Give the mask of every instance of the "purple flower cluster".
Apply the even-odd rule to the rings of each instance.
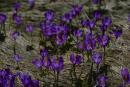
[[[73,54],[72,52],[70,55],[70,60],[72,64],[77,65],[81,64],[83,61],[83,57],[80,55],[79,54],[75,56],[74,52]]]
[[[62,56],[58,58],[54,57],[53,57],[52,61],[48,54],[48,51],[44,49],[43,50],[42,49],[40,53],[42,57],[42,59],[37,59],[33,60],[33,64],[38,68],[43,68],[51,70],[58,72],[62,70],[64,66],[64,61],[62,57]]]
[[[5,24],[5,23],[7,19],[6,15],[2,13],[0,13],[0,24]]]
[[[21,80],[23,87],[39,87],[39,81],[38,80],[34,80],[31,78],[32,77],[28,75],[23,73],[17,73],[15,74],[10,71],[10,69],[1,69],[0,72],[0,87],[15,87],[15,82],[17,77],[19,77],[20,81]]]
[[[52,23],[54,22],[52,21],[54,17],[54,12],[49,10],[50,11],[46,11],[44,15],[45,17],[45,21],[41,23],[41,30],[43,34],[46,38],[54,39],[54,42],[59,45],[61,45],[65,43],[67,41],[68,35],[67,36],[69,28],[65,25],[59,24]]]
[[[22,23],[22,17],[18,14],[21,7],[21,3],[16,2],[16,3],[13,4],[13,8],[14,10],[12,17],[12,21],[13,19],[14,24],[19,25]]]
[[[67,23],[71,22],[73,18],[80,14],[80,13],[82,10],[83,6],[81,5],[74,5],[70,11],[66,13],[61,17],[62,21],[67,22]]]
[[[107,86],[108,78],[107,76],[101,75],[99,77],[98,75],[97,82],[97,87],[106,87]]]
[[[64,62],[63,57],[59,57],[57,60],[57,58],[53,58],[52,62],[51,67],[53,71],[60,72],[62,69],[63,71],[64,66]]]
[[[22,84],[23,87],[41,87],[39,85],[39,81],[37,80],[32,79],[31,76],[30,76],[27,74],[23,73],[19,73],[19,79],[21,80]]]
[[[46,49],[42,49],[40,52],[40,54],[42,58],[41,59],[35,58],[37,59],[34,59],[32,63],[38,68],[40,68],[44,67],[48,69],[50,68],[50,65],[51,61],[49,56],[48,55],[48,51]]]
[[[16,75],[12,75],[14,74],[8,69],[2,69],[4,70],[0,70],[0,86],[3,87],[16,87],[14,86],[15,82]]]

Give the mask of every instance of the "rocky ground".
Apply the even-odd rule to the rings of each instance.
[[[122,67],[126,67],[130,68],[130,28],[129,30],[130,23],[128,23],[127,18],[129,12],[130,14],[130,0],[118,0],[118,6],[115,0],[110,0],[110,2],[107,2],[106,6],[106,10],[109,10],[110,14],[114,21],[113,22],[123,27],[123,35],[115,42],[113,42],[107,50],[107,58],[109,65],[110,63],[111,68],[116,74],[117,75],[114,74],[113,76],[115,80],[112,85],[111,87],[117,87],[113,84],[116,84],[120,82],[117,77],[120,69]],[[70,6],[70,4],[81,3],[83,3],[82,4],[87,2],[87,0],[56,0],[56,2],[50,2],[47,0],[36,0],[36,7],[32,10],[31,11],[26,8],[27,7],[26,0],[17,0],[20,1],[22,4],[22,8],[20,13],[24,19],[24,20],[28,20],[28,22],[34,22],[39,23],[39,20],[42,20],[44,11],[47,9],[53,9],[59,14],[63,12],[69,8]],[[35,69],[33,65],[32,64],[32,60],[37,57],[39,57],[38,55],[39,47],[37,43],[39,41],[38,36],[39,38],[38,33],[39,29],[37,27],[36,29],[37,31],[33,33],[33,38],[32,36],[33,41],[32,42],[34,46],[34,50],[30,51],[26,51],[26,46],[31,44],[30,41],[30,35],[27,33],[22,32],[20,36],[17,40],[17,53],[19,53],[23,58],[22,62],[20,62],[20,70],[17,71],[22,71],[23,71],[28,73],[34,77],[35,78],[42,80],[44,79],[44,77],[42,78],[38,75],[39,71]],[[0,12],[6,12],[4,13],[8,14],[8,21],[6,24],[6,30],[7,36],[4,42],[0,42],[0,68],[4,68],[7,67],[11,68],[14,72],[18,70],[16,70],[16,64],[13,59],[12,57],[13,53],[13,46],[14,42],[12,41],[10,36],[10,32],[14,30],[14,26],[13,28],[10,23],[10,19],[12,12],[12,6],[11,8],[13,1],[11,0],[0,0]],[[60,77],[61,84],[64,84],[65,86],[66,87],[71,87],[68,79],[71,79],[67,76],[66,76],[68,72],[67,71],[69,64],[68,66],[68,62],[66,62],[66,70],[64,70],[60,76],[61,78]],[[27,23],[23,23],[23,26],[17,27],[21,29],[21,31],[24,31],[25,25]],[[53,79],[47,79],[45,80],[51,80],[48,82],[53,82]],[[82,70],[82,66],[78,68]],[[87,71],[87,69],[83,69],[86,71]],[[65,81],[68,80],[67,82]]]

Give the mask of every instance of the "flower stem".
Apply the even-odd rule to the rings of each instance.
[[[14,43],[13,50],[14,54],[16,54],[16,39]]]
[[[73,73],[76,80],[77,80],[76,69],[76,67],[74,63],[73,66]]]
[[[32,44],[33,39],[32,35],[32,31],[30,34],[31,38],[30,43]]]
[[[103,48],[104,57],[103,60],[103,66],[105,63],[105,56],[106,56],[105,52],[106,48],[104,46]]]
[[[99,70],[99,65],[98,63],[96,67],[97,71],[96,71],[98,74]]]
[[[6,37],[6,33],[5,24],[3,24],[3,30]]]
[[[16,55],[16,40],[15,40],[13,48],[14,55]],[[17,67],[17,69],[21,68],[19,67],[19,63],[17,62],[16,61]]]
[[[89,82],[87,82],[89,86],[92,86],[93,76],[93,62],[91,62],[91,66],[88,76],[88,77],[87,81]],[[88,56],[89,60],[91,61],[90,56],[91,58],[91,50],[90,53]]]
[[[59,79],[59,72],[56,72],[55,81],[55,87],[59,87],[59,83],[58,85]]]
[[[3,31],[1,31],[2,29],[2,24],[0,24],[0,30],[1,28],[0,33]]]
[[[123,83],[123,87],[126,87],[126,84],[124,80]]]
[[[89,75],[88,82],[89,84],[88,85],[92,86],[93,78],[93,61],[91,64],[91,67]]]

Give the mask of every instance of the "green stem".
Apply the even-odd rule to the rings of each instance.
[[[106,48],[104,46],[103,48],[104,57],[103,60],[103,64],[105,64],[105,56],[106,56],[105,52]]]
[[[2,24],[0,24],[0,34],[2,31],[1,32],[2,29]]]
[[[77,80],[76,69],[75,64],[73,64],[73,71],[75,79]]]
[[[58,84],[59,78],[59,72],[55,72],[54,70],[55,76],[55,87],[58,87],[60,85]]]
[[[6,37],[6,35],[5,24],[3,24],[3,30]]]
[[[59,72],[57,72],[56,83],[56,87],[60,86],[58,85],[59,77]]]
[[[16,39],[14,43],[13,50],[14,54],[16,54]]]
[[[91,63],[91,67],[90,72],[92,76],[93,74],[93,62]]]
[[[97,69],[97,74],[99,71],[99,65],[98,63],[96,67]]]
[[[90,78],[87,80],[91,83],[88,85],[92,86],[93,78],[93,61],[91,64],[90,74]]]
[[[33,39],[32,35],[32,31],[30,34],[31,38],[30,43],[32,44]]]

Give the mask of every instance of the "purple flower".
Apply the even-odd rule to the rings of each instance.
[[[42,57],[43,58],[48,56],[48,51],[45,49],[41,49],[40,52],[40,54]]]
[[[95,4],[98,4],[102,1],[100,0],[93,0],[91,1]]]
[[[5,14],[1,13],[0,14],[0,24],[4,24],[5,23],[7,18]]]
[[[51,32],[54,34],[58,34],[62,32],[63,31],[62,26],[58,25],[53,25],[52,29],[51,27]]]
[[[122,31],[121,27],[114,27],[116,28],[112,30],[112,34],[116,37],[116,39],[122,35]]]
[[[62,57],[61,57],[58,59],[54,58],[52,61],[52,62],[51,66],[53,71],[60,72],[64,67],[64,61]]]
[[[82,50],[86,50],[83,48],[85,47],[85,43],[83,42],[79,42],[77,45],[78,48]]]
[[[108,77],[104,76],[105,75],[101,75],[97,77],[97,83],[98,87],[106,87],[108,81]]]
[[[61,17],[62,21],[63,21],[68,23],[72,21],[72,15],[70,13],[66,13]]]
[[[13,40],[16,40],[20,34],[19,32],[15,31],[11,33],[11,36]]]
[[[130,76],[129,72],[127,68],[123,68],[122,70],[121,68],[121,73],[122,79],[123,79],[125,83],[130,83]]]
[[[112,21],[110,17],[105,17],[102,19],[102,23],[104,26],[108,26],[107,27],[111,25]]]
[[[22,19],[20,15],[17,15],[15,12],[13,15],[13,20],[16,25],[18,25],[22,23]]]
[[[29,8],[32,9],[35,5],[35,0],[28,0]]]
[[[106,26],[102,24],[99,26],[101,30],[103,33],[107,30],[107,26]]]
[[[96,53],[92,54],[92,61],[99,65],[100,64],[102,60],[102,56],[101,53],[95,52]]]
[[[43,33],[46,37],[49,36],[53,35],[52,29],[54,28],[54,24],[51,23],[47,24],[43,22],[42,24],[41,22],[41,29]]]
[[[48,57],[44,57],[42,60],[42,64],[45,68],[49,69],[47,68],[50,68],[51,63],[51,59]]]
[[[71,10],[70,13],[73,17],[78,16],[76,15],[80,15],[79,14],[82,10],[83,6],[81,5],[74,5]]]
[[[77,30],[76,30],[73,32],[74,36],[79,37],[81,37],[83,34],[83,30],[79,29]]]
[[[32,31],[33,33],[33,25],[32,24],[28,24],[26,27],[26,31],[31,33]]]
[[[66,25],[60,25],[60,29],[62,33],[63,31],[65,34],[68,33],[69,29],[70,28]],[[58,33],[58,30],[57,31]]]
[[[98,11],[94,11],[93,16],[95,20],[99,20],[100,19],[102,15],[100,11],[96,10]]]
[[[33,87],[40,87],[39,82],[38,80],[32,80],[31,84],[32,86]]]
[[[21,81],[23,86],[25,87],[29,87],[29,86],[31,82],[31,76],[28,75],[23,73],[20,73],[19,77]]]
[[[83,6],[81,5],[74,5],[70,11],[66,13],[61,17],[62,21],[67,22],[68,23],[72,21],[72,20],[75,16],[79,15],[79,14],[82,10]]]
[[[86,33],[86,36],[84,42],[84,49],[88,51],[90,51],[94,49],[95,49],[96,45],[96,40],[94,35],[90,33]]]
[[[49,37],[56,36],[57,34],[57,36],[61,34],[61,33],[65,33],[62,35],[66,36],[64,35],[67,34],[68,30],[69,30],[68,26],[64,25],[60,24],[62,25],[55,24],[53,23],[49,23],[43,22],[41,24],[41,29],[43,33],[43,34],[45,37]]]
[[[95,24],[95,21],[91,20],[90,19],[88,27],[91,29],[94,28]]]
[[[18,3],[14,3],[13,6],[13,7],[15,11],[16,14],[17,12],[21,7],[21,4],[17,2]]]
[[[18,54],[14,54],[13,57],[16,62],[20,62],[22,59],[22,57]]]
[[[2,69],[4,70],[0,70],[0,87],[14,87],[15,83],[15,81],[16,75],[12,75],[14,74],[8,69]]]
[[[59,34],[56,36],[56,43],[57,45],[61,45],[65,43],[68,37],[66,34],[61,34],[63,33]]]
[[[61,33],[63,31],[62,28],[61,30],[62,26],[54,24],[54,25],[50,27],[50,30],[53,36],[54,35]]]
[[[83,20],[82,19],[81,24],[83,27],[88,27],[89,23],[89,20]]]
[[[49,10],[44,13],[45,19],[46,21],[50,21],[54,19],[54,12],[51,10]]]
[[[94,28],[95,25],[95,21],[93,20],[83,20],[85,21],[81,21],[81,25],[84,27],[89,27],[90,29]]]
[[[10,78],[9,87],[15,87],[15,77],[16,79],[17,75],[10,75],[9,78]]]
[[[32,79],[30,75],[29,77],[29,75],[24,73],[20,73],[19,76],[20,81],[21,80],[23,86],[26,87],[39,87],[39,81],[35,80]]]
[[[32,63],[34,63],[32,64],[36,66],[35,67],[39,69],[40,68],[42,67],[42,61],[39,59],[34,59]]]
[[[70,60],[72,64],[78,65],[82,63],[83,59],[84,58],[80,55],[79,54],[75,56],[74,53],[71,53],[70,56]]]
[[[62,33],[67,34],[68,30],[68,27],[65,25],[59,25],[53,24],[49,26],[47,24],[47,27],[43,30],[45,30],[44,33],[49,33],[48,34],[49,36],[53,36],[57,35],[57,36],[61,34]],[[47,32],[45,32],[45,31],[46,31]]]
[[[10,72],[11,71],[6,69],[4,70],[0,70],[0,86],[4,87],[8,87],[9,78]]]
[[[101,46],[105,47],[109,44],[110,40],[110,38],[105,34],[103,35],[98,36],[98,42]]]

